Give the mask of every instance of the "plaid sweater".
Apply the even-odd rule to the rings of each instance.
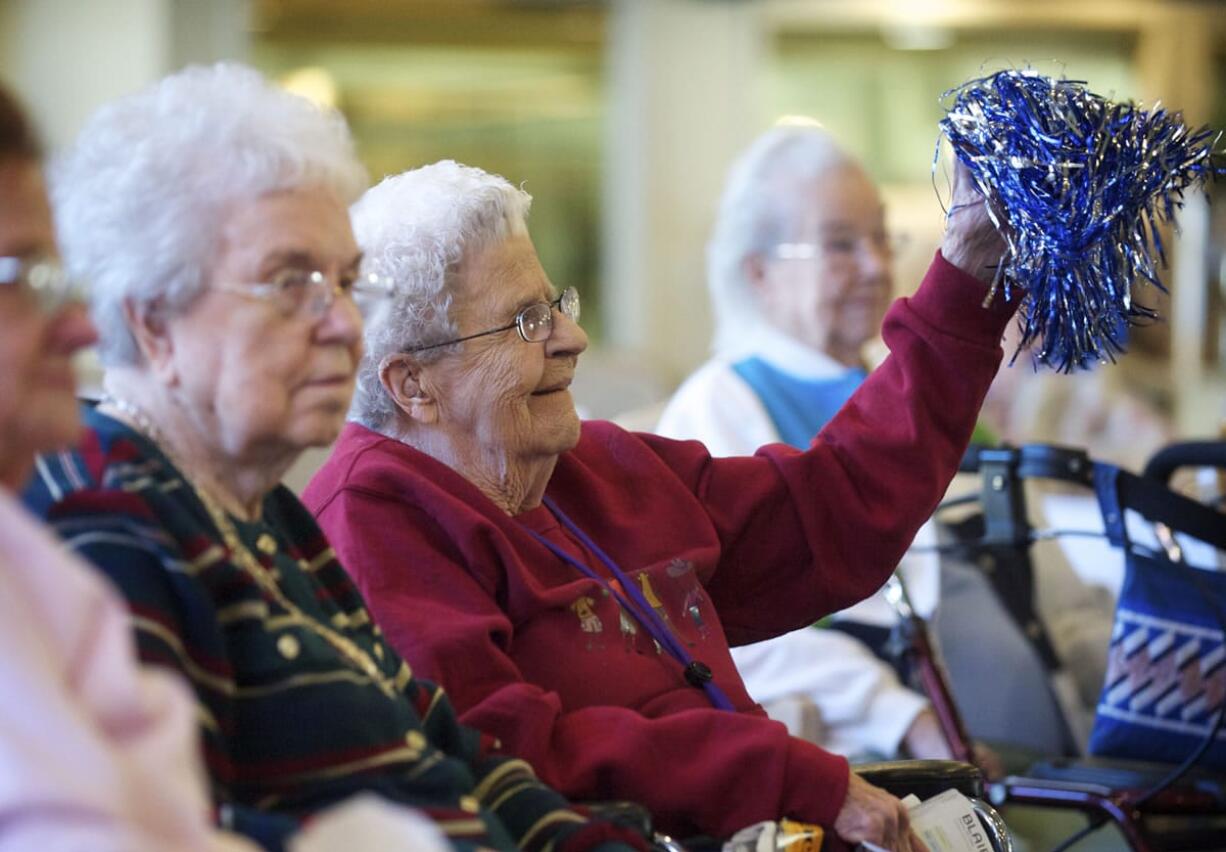
[[[287,488],[279,487],[265,499],[259,522],[233,521],[246,546],[276,577],[282,593],[306,614],[348,637],[373,659],[396,690],[393,698],[312,630],[302,627],[231,558],[199,497],[156,446],[125,425],[92,410],[84,412],[89,432],[78,450],[38,459],[37,475],[25,494],[26,505],[49,521],[73,549],[100,567],[127,597],[142,659],[178,670],[194,687],[206,761],[221,822],[275,850],[311,813],[365,790],[429,813],[457,848],[552,849],[566,839],[567,850],[593,845],[614,848],[618,835],[578,815],[561,796],[540,783],[526,762],[494,754],[500,743],[460,724],[443,690],[417,678],[384,639],[312,517]]]

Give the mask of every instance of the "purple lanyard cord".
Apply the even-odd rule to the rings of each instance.
[[[626,595],[622,594],[588,565],[569,554],[534,530],[526,529],[530,534],[559,558],[598,583],[614,597],[622,608],[629,612],[642,627],[682,666],[685,679],[690,685],[704,689],[713,707],[734,712],[734,707],[722,689],[714,683],[711,669],[705,663],[693,659],[636,585],[603,550],[563,512],[548,496],[542,501],[563,525],[591,551],[595,554],[617,580]]]

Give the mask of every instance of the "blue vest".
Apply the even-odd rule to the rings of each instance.
[[[802,379],[781,371],[758,357],[750,357],[733,364],[732,369],[751,387],[765,407],[783,442],[805,450],[820,430],[838,411],[868,376],[863,368],[850,368],[840,375],[829,379]]]

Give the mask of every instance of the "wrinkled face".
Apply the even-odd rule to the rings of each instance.
[[[225,288],[273,280],[286,268],[322,271],[333,284],[357,271],[360,259],[345,205],[329,189],[305,188],[273,193],[234,205],[223,222],[216,259],[208,274],[207,289],[185,314],[170,319],[168,328],[178,392],[201,434],[217,442],[216,449],[231,457],[258,460],[263,456],[296,452],[333,441],[344,423],[361,349],[361,318],[350,296],[338,294],[325,315],[317,319],[304,311],[289,312],[278,302]]]
[[[71,358],[74,352],[94,342],[95,334],[83,306],[73,303],[49,314],[41,309],[35,296],[22,285],[0,285],[0,469],[21,478],[37,453],[71,445],[80,431]],[[0,159],[0,257],[39,258],[57,255],[50,211],[40,170],[33,161]],[[13,488],[21,482],[7,482]]]
[[[554,456],[573,447],[579,439],[579,421],[569,389],[579,355],[587,346],[587,336],[576,323],[554,310],[552,336],[543,342],[525,342],[514,328],[463,343],[460,353],[445,355],[422,372],[423,388],[438,401],[438,425],[447,432],[452,443],[473,456],[506,460]],[[462,336],[510,324],[521,309],[536,302],[551,301],[557,296],[527,235],[511,237],[463,260],[453,292],[452,315]]]
[[[841,165],[792,190],[795,218],[784,230],[782,241],[748,269],[750,280],[766,320],[793,338],[850,366],[859,363],[861,347],[877,334],[891,293],[889,245],[882,203],[872,182],[858,167]]]

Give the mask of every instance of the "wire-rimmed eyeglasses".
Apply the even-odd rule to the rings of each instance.
[[[87,300],[86,289],[82,283],[69,276],[57,259],[45,257],[29,258],[6,256],[0,258],[0,286],[22,286],[34,296],[40,309],[49,315],[71,303],[84,304]]]
[[[578,322],[580,315],[580,298],[577,289],[573,287],[566,287],[558,297],[551,302],[542,301],[526,306],[517,313],[513,322],[499,327],[445,341],[408,348],[404,352],[421,352],[506,331],[515,328],[524,342],[543,342],[549,339],[553,330],[553,311],[556,309],[573,322]]]
[[[392,279],[372,272],[342,274],[335,284],[323,271],[298,268],[286,268],[277,272],[265,282],[232,283],[216,285],[216,289],[248,296],[270,302],[285,316],[302,316],[317,322],[327,315],[339,294],[351,297],[387,298],[393,293]]]

